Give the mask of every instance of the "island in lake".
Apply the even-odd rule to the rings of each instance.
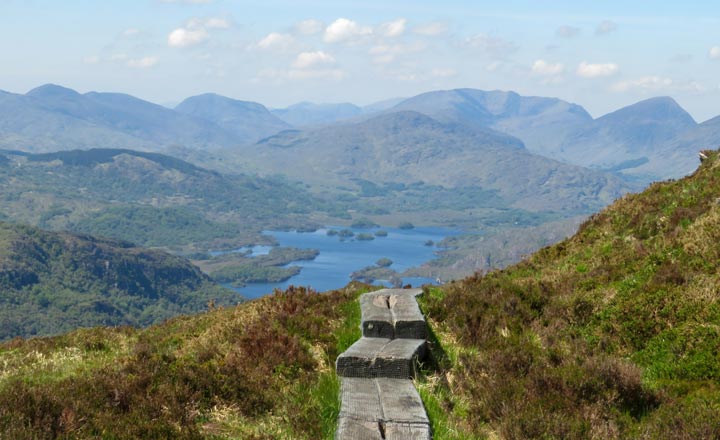
[[[286,266],[292,262],[306,260],[313,260],[320,254],[318,249],[301,249],[290,247],[272,247],[267,255],[252,256],[250,251],[244,252],[228,253],[200,260],[193,260],[193,262],[218,283],[230,284],[234,287],[243,287],[249,283],[269,283],[286,281],[292,277],[299,274],[302,268],[296,265]]]

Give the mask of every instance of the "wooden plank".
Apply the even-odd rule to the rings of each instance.
[[[387,338],[391,339],[394,338],[394,326],[391,312],[388,306],[387,298],[383,295],[371,294],[365,294],[360,297],[362,328],[362,335],[366,337]]]
[[[383,440],[378,421],[367,421],[346,417],[339,417],[338,424],[335,435],[335,440]]]
[[[379,401],[381,408],[382,418],[387,422],[412,423],[420,423],[429,424],[429,420],[425,411],[421,398],[411,379],[403,380],[383,378],[379,378],[375,380],[379,394]]]
[[[380,402],[380,395],[377,382],[373,379],[359,378],[341,378],[341,398],[340,417],[346,417],[371,421],[377,421],[383,418],[382,406]]]
[[[415,298],[422,293],[422,289],[383,289],[378,291],[362,295],[360,299],[362,319],[362,326],[363,336],[368,337],[426,339],[427,335],[426,323]]]
[[[425,319],[417,303],[415,296],[407,294],[391,295],[389,298],[390,310],[392,315],[395,338],[420,339],[427,339],[427,329]]]
[[[415,424],[395,423],[389,422],[385,424],[383,438],[386,440],[429,440],[432,438],[430,426],[427,424]]]
[[[363,337],[357,341],[336,359],[336,371],[339,376],[372,378],[377,377],[386,377],[406,379],[414,377],[419,360],[425,355],[425,340],[401,339],[367,338]]]

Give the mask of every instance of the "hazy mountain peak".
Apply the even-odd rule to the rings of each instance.
[[[214,123],[237,136],[244,142],[253,142],[288,128],[289,125],[274,115],[263,105],[255,102],[238,100],[213,93],[207,93],[187,98],[175,107],[175,111]]]
[[[635,119],[662,121],[670,121],[677,125],[681,125],[694,126],[696,123],[692,116],[688,113],[672,98],[668,96],[650,98],[622,108],[599,118],[598,120],[612,120],[621,121],[631,119]]]
[[[359,107],[351,103],[315,103],[307,101],[303,101],[282,109],[273,109],[272,113],[279,118],[291,125],[299,127],[306,126],[328,124],[341,120],[351,118],[362,114],[363,110]]]
[[[255,102],[239,100],[214,93],[205,93],[187,98],[175,107],[175,110],[185,113],[191,112],[192,108],[197,109],[204,106],[207,111],[211,106],[216,111],[232,108],[242,108],[245,110],[249,110],[264,113],[268,112],[267,108],[261,104]]]
[[[56,98],[71,97],[75,98],[83,96],[75,90],[58,85],[49,83],[35,88],[26,93],[25,95],[40,98]]]

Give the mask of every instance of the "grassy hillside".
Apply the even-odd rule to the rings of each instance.
[[[13,341],[0,346],[0,433],[0,437],[17,439],[34,438],[172,438],[311,439],[332,438],[339,405],[337,399],[339,385],[334,375],[334,359],[359,336],[359,307],[356,300],[363,287],[355,285],[339,291],[320,295],[301,289],[293,289],[234,307],[214,310],[201,315],[175,318],[162,325],[138,331],[128,328],[79,330],[60,337]]]
[[[235,304],[242,299],[234,292],[216,285],[196,267],[184,259],[161,252],[136,247],[130,243],[65,233],[54,233],[28,226],[19,226],[0,222],[0,340],[21,336],[54,334],[82,327],[102,325],[149,325],[183,313],[191,313],[206,309],[208,302],[212,301],[218,304]]]
[[[586,439],[644,438],[708,439],[720,437],[720,246],[720,159],[715,152],[694,175],[682,180],[656,184],[641,194],[627,196],[586,222],[574,237],[540,251],[516,266],[428,290],[421,301],[432,330],[432,358],[418,384],[433,424],[435,439]],[[297,288],[234,307],[190,317],[181,317],[141,331],[126,328],[82,330],[54,338],[15,340],[0,346],[0,432],[10,438],[331,438],[337,412],[337,382],[331,370],[336,356],[358,336],[360,284],[320,296]]]
[[[486,438],[648,438],[707,439],[720,437],[720,245],[720,160],[716,151],[690,178],[655,184],[641,194],[626,196],[582,225],[576,236],[538,252],[512,268],[476,276],[432,292],[423,299],[423,307],[437,335],[436,355],[441,361],[441,370],[424,385],[434,404],[448,412],[440,431],[453,439],[458,431]]]

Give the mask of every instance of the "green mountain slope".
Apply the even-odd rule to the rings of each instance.
[[[256,145],[236,150],[243,162],[267,173],[283,172],[319,186],[346,186],[359,179],[381,185],[425,183],[453,190],[461,188],[495,192],[500,206],[536,211],[561,211],[588,212],[606,205],[628,189],[627,185],[612,175],[564,164],[529,153],[518,139],[486,128],[475,128],[457,124],[444,124],[419,113],[407,111],[380,115],[366,121],[305,131],[285,131],[261,141]]]
[[[428,385],[449,413],[445,430],[453,427],[480,437],[519,438],[718,438],[720,434],[720,217],[720,159],[715,151],[692,176],[680,180],[654,184],[641,194],[626,196],[586,222],[574,237],[541,250],[516,266],[449,285],[425,298],[424,307],[439,339],[436,355],[443,358],[437,386]]]
[[[177,246],[195,243],[215,246],[232,245],[256,237],[261,229],[280,225],[293,224],[296,218],[326,207],[325,203],[312,196],[302,187],[279,178],[263,179],[245,175],[224,175],[201,168],[178,159],[160,154],[118,149],[93,149],[41,154],[0,151],[0,210],[14,221],[55,229],[68,229],[126,240],[139,244],[154,246]]]
[[[128,243],[65,233],[53,233],[32,227],[0,223],[0,341],[17,336],[47,335],[82,327],[102,325],[149,325],[182,313],[190,313],[205,309],[210,300],[220,304],[234,304],[241,300],[236,293],[217,286],[186,260],[162,252],[138,248]]]

